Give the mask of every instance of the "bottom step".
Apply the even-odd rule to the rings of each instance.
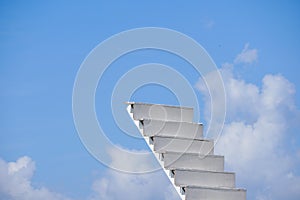
[[[246,190],[244,189],[220,188],[211,188],[199,187],[190,186],[183,188],[183,189],[185,196],[185,200],[221,200],[219,199],[226,200],[246,200]]]

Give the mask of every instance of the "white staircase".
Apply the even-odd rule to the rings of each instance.
[[[128,111],[149,146],[180,196],[182,200],[246,200],[246,189],[235,189],[235,174],[230,172],[224,172],[224,156],[214,155],[214,140],[203,139],[203,124],[193,123],[193,108],[172,106],[151,104],[128,102]]]

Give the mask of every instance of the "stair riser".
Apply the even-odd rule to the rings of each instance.
[[[197,153],[203,155],[212,155],[214,152],[214,145],[213,141],[208,141],[190,140],[186,140],[170,138],[158,137],[153,137],[154,151],[158,153],[164,153],[170,151],[174,152],[191,153]]]
[[[204,171],[193,171],[175,170],[175,184],[178,186],[189,186],[187,185],[206,187],[223,187],[234,188],[235,186],[235,177],[234,173],[220,173]]]
[[[200,200],[198,199],[205,200],[221,200],[219,199],[226,200],[246,200],[246,191],[244,190],[227,190],[217,189],[197,188],[186,188],[185,191],[185,199],[188,200]]]
[[[190,155],[182,154],[184,155],[167,153],[165,154],[164,155],[164,167],[167,169],[194,169],[199,170],[214,171],[223,172],[224,170],[224,157],[222,156],[205,156],[205,157],[197,155]]]
[[[146,136],[161,136],[178,137],[194,139],[202,139],[203,137],[203,128],[202,124],[197,124],[182,122],[172,122],[168,121],[168,122],[156,120],[143,120],[141,124],[141,128],[143,128],[143,135]]]
[[[133,117],[135,120],[148,119],[153,119],[167,121],[175,121],[192,122],[193,120],[193,109],[189,108],[172,107],[160,105],[137,104],[136,104],[133,104],[131,108],[131,112],[133,113]]]

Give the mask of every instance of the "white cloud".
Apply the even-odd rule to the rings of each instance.
[[[173,200],[178,199],[176,192],[170,185],[167,178],[164,178],[165,174],[164,175],[162,171],[148,174],[139,175],[127,174],[111,170],[108,170],[106,176],[95,181],[92,188],[93,188],[94,193],[91,199],[120,200],[124,199],[137,200],[144,199],[142,200],[162,199],[166,199]]]
[[[144,200],[160,199],[169,200],[179,200],[179,197],[166,176],[162,170],[150,173],[140,174],[131,174],[117,171],[113,170],[108,170],[105,176],[95,181],[92,188],[93,188],[94,193],[91,198],[91,200],[101,199],[110,200],[120,200],[124,199],[137,200],[143,199]],[[123,162],[126,166],[131,168],[131,171],[135,170],[139,172],[140,168],[144,169],[144,166],[139,164],[140,160],[133,160],[133,158],[129,158]],[[112,162],[120,162],[119,156],[116,151],[109,151],[110,155],[112,159]],[[129,163],[128,159],[131,161]]]
[[[15,162],[7,162],[0,158],[0,199],[15,200],[41,200],[39,199],[48,200],[69,200],[65,197],[57,193],[52,192],[48,189],[44,187],[36,188],[32,187],[31,179],[34,173],[35,169],[35,163],[29,157],[25,156],[20,158]]]
[[[250,64],[256,61],[257,61],[258,56],[257,51],[257,49],[249,49],[249,43],[245,44],[244,48],[241,53],[237,55],[234,61],[234,63],[241,63]]]
[[[146,200],[158,199],[171,200],[180,200],[175,190],[162,170],[150,173],[140,174],[132,174],[120,172],[110,169],[109,168],[101,178],[95,180],[91,185],[92,193],[84,199],[91,200],[97,200],[101,199],[110,200],[124,200],[122,199],[139,200],[141,199]],[[7,162],[0,158],[0,199],[15,200],[72,200],[62,195],[54,192],[44,187],[33,187],[32,180],[35,170],[35,162],[29,157],[25,156],[20,158],[15,162]],[[151,162],[147,162],[146,160],[142,160],[131,158],[120,159],[118,152],[113,150],[108,152],[112,158],[112,162],[123,162],[127,169],[140,171],[141,169],[145,169],[145,165],[151,165]]]
[[[249,199],[270,199],[274,200],[285,199],[299,199],[300,195],[300,176],[295,172],[300,169],[296,167],[299,162],[299,157],[296,152],[292,152],[287,145],[294,134],[299,134],[299,130],[290,130],[289,128],[296,120],[299,125],[299,111],[296,106],[294,101],[295,95],[295,89],[294,85],[281,75],[267,75],[263,78],[261,87],[247,82],[241,79],[236,78],[233,73],[233,64],[225,64],[220,71],[224,80],[227,99],[227,116],[223,131],[223,134],[216,147],[216,153],[225,155],[225,160],[228,167],[232,170],[237,172],[237,180],[244,186],[248,188],[248,195]],[[210,103],[209,93],[203,85],[203,81],[200,80],[197,85],[198,89],[205,95],[207,105]],[[210,108],[206,106],[206,119],[210,119],[208,114]],[[248,47],[246,44],[246,47],[240,55],[247,51]]]

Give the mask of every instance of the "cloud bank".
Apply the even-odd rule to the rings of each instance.
[[[120,200],[124,199],[137,200],[151,200],[155,199],[160,200],[180,200],[180,199],[175,190],[162,170],[150,173],[140,174],[131,174],[120,172],[113,170],[108,169],[106,175],[106,176],[99,179],[94,182],[92,187],[94,192],[91,199],[94,200],[100,199],[111,200]],[[129,158],[130,162],[125,160],[123,164],[131,168],[131,171],[141,171],[138,169],[143,169],[147,163],[139,164],[140,160],[132,160],[132,158]],[[120,162],[119,156],[116,151],[112,150],[108,152],[112,158],[112,162]]]
[[[299,109],[295,106],[295,89],[294,85],[281,75],[274,75],[268,74],[263,77],[261,87],[238,78],[234,74],[234,64],[227,63],[219,70],[223,77],[227,98],[227,114],[222,136],[215,147],[218,154],[225,155],[225,161],[229,169],[237,172],[237,179],[240,184],[248,189],[248,199],[266,200],[295,199],[299,199],[300,195],[300,177],[297,173],[297,166],[300,162],[299,149],[295,151],[290,150],[289,146],[290,142],[295,135],[299,133],[293,129],[300,121]],[[236,57],[234,63],[242,63],[249,64],[257,60],[257,49],[250,49],[246,43],[244,50]],[[210,106],[209,108],[210,99],[209,94],[202,80],[198,80],[197,87],[205,96],[206,108],[205,115],[209,120]],[[214,80],[214,72],[205,78]]]
[[[155,172],[144,174],[139,174],[137,175],[119,172],[114,170],[108,169],[103,177],[96,179],[91,185],[91,194],[84,199],[89,200],[97,200],[101,199],[110,200],[121,200],[125,199],[136,200],[154,200],[152,199],[161,200],[180,200],[175,190],[162,170]],[[35,163],[29,156],[20,157],[16,162],[7,162],[0,158],[0,199],[11,200],[70,200],[72,199],[60,194],[52,191],[45,187],[34,187],[32,181],[32,177],[35,171]],[[147,164],[140,165],[138,160],[129,160],[132,162],[125,161],[124,164],[128,165],[134,170]],[[113,162],[119,162],[119,157],[114,150],[109,152]]]

